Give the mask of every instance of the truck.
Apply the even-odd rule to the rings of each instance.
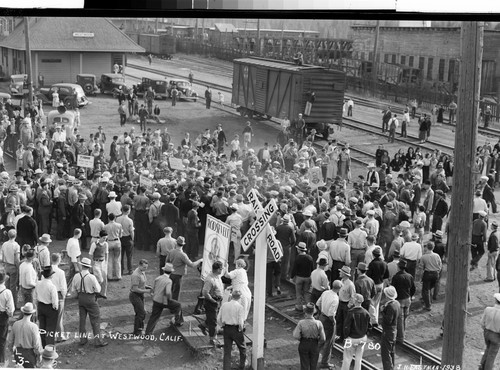
[[[341,125],[343,113],[344,93],[346,85],[345,72],[312,65],[299,65],[294,63],[261,58],[251,58],[233,59],[232,103],[236,106],[241,116],[261,116],[268,119],[275,118],[279,120],[288,119],[293,122],[301,112],[306,123],[306,130],[315,129],[317,133],[327,138],[330,125]]]

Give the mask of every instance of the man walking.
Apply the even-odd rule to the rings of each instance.
[[[52,253],[51,258],[52,264],[51,266],[54,273],[51,279],[57,290],[58,302],[58,313],[55,338],[57,342],[68,340],[64,334],[64,312],[65,300],[67,293],[67,283],[65,274],[63,270],[58,267],[61,261],[61,255],[58,253]]]
[[[495,360],[500,347],[500,293],[494,293],[495,305],[492,307],[487,307],[484,312],[481,322],[481,326],[484,331],[484,335],[486,346],[479,368],[481,370],[495,370]]]
[[[93,273],[101,287],[101,291],[96,295],[100,298],[107,298],[107,282],[108,278],[107,275],[108,269],[109,251],[109,247],[107,241],[107,233],[105,230],[101,230],[99,234],[99,238],[93,242],[90,249],[89,254],[93,262]]]
[[[215,261],[212,266],[212,271],[205,279],[202,294],[204,297],[204,305],[206,316],[205,324],[200,324],[199,327],[206,336],[207,328],[210,339],[210,344],[214,346],[218,344],[216,337],[216,333],[217,315],[219,304],[222,300],[223,288],[221,277],[223,266],[220,261]]]
[[[353,356],[355,356],[354,370],[361,370],[361,363],[365,345],[367,342],[367,333],[370,322],[370,315],[361,305],[364,300],[363,296],[360,294],[355,294],[350,305],[354,306],[348,310],[343,328],[343,335],[346,339],[344,346],[344,351],[342,365],[342,370],[350,370]]]
[[[338,307],[335,319],[336,319],[336,324],[338,328],[337,333],[339,337],[336,342],[343,344],[345,338],[344,333],[344,325],[347,315],[349,307],[349,302],[356,296],[356,291],[354,283],[350,280],[351,276],[351,271],[348,266],[344,266],[340,271],[342,286],[339,292],[339,307]],[[362,299],[360,305],[364,300],[363,296],[359,295]]]
[[[181,304],[175,300],[172,299],[172,282],[169,275],[174,271],[173,265],[167,262],[163,268],[164,274],[155,279],[152,291],[153,297],[153,306],[151,315],[148,322],[145,334],[150,336],[159,320],[164,308],[168,308],[174,316],[172,323],[180,327],[184,321],[182,311]]]
[[[147,281],[145,272],[148,267],[148,261],[144,259],[141,259],[138,266],[132,274],[131,279],[131,289],[129,295],[129,299],[134,309],[135,314],[133,336],[141,336],[144,325],[146,314],[144,307],[144,294],[150,292],[152,288],[146,285]]]
[[[11,338],[9,344],[9,348],[14,348],[14,356],[16,364],[21,364],[25,368],[34,368],[37,366],[38,358],[42,353],[43,349],[38,326],[32,322],[32,316],[36,311],[32,302],[28,302],[20,309],[23,314],[23,318],[13,323]]]
[[[42,274],[43,278],[37,284],[34,290],[33,299],[33,303],[38,307],[38,319],[42,342],[43,347],[47,344],[54,344],[58,318],[59,300],[56,287],[52,281],[52,276],[54,273],[51,266],[48,266],[43,269]]]
[[[357,268],[358,272],[358,276],[354,284],[356,289],[356,293],[363,295],[364,300],[361,306],[369,312],[372,301],[376,294],[376,290],[374,281],[369,277],[365,274],[368,268],[364,262],[360,262]]]
[[[427,311],[431,311],[431,290],[434,289],[437,283],[442,266],[441,258],[438,254],[433,252],[434,246],[434,242],[427,242],[426,247],[426,254],[425,252],[421,259],[421,263],[424,273],[423,271],[422,284],[423,282],[422,291],[422,296],[424,303],[423,309]]]
[[[3,244],[2,249],[2,260],[4,267],[5,273],[8,278],[5,283],[6,289],[9,289],[12,293],[13,300],[15,305],[17,305],[17,300],[19,280],[20,252],[20,245],[15,241],[16,237],[16,232],[13,228],[7,232],[9,240]]]
[[[311,284],[311,274],[314,268],[312,257],[307,252],[306,244],[300,241],[296,248],[298,254],[295,259],[291,272],[291,278],[295,281],[296,299],[295,310],[301,312],[309,300],[308,297]]]
[[[0,366],[6,365],[5,351],[7,339],[9,328],[9,319],[14,315],[15,307],[12,292],[5,287],[6,274],[0,270]]]
[[[479,217],[473,221],[472,228],[471,254],[472,255],[471,264],[471,271],[478,267],[478,263],[485,251],[484,248],[484,244],[486,241],[487,225],[484,219],[487,215],[485,211],[479,211],[478,213]]]
[[[380,248],[375,248],[372,253],[374,258],[368,266],[367,276],[371,278],[374,281],[376,293],[372,300],[372,310],[374,311],[369,313],[372,315],[372,325],[376,326],[378,325],[379,311],[379,307],[382,295],[382,292],[384,284],[384,280],[389,278],[389,274],[386,262],[381,259],[381,253]]]
[[[487,245],[488,251],[488,257],[486,269],[487,275],[485,282],[492,282],[496,280],[496,274],[495,263],[497,259],[498,255],[499,245],[499,239],[497,231],[498,231],[498,225],[496,221],[493,221],[491,225],[492,231],[489,236]]]
[[[160,275],[163,274],[163,268],[170,253],[176,248],[177,242],[172,236],[173,231],[172,227],[165,227],[163,230],[165,236],[163,238],[159,239],[157,243],[156,256],[159,257],[159,263]]]
[[[239,369],[244,369],[246,360],[246,346],[244,334],[244,325],[245,311],[242,305],[238,301],[241,297],[241,291],[237,290],[232,291],[231,301],[222,304],[217,318],[218,325],[223,328],[224,347],[223,368],[225,370],[231,370],[231,353],[233,342],[235,342],[238,348],[240,354]]]
[[[186,244],[183,236],[179,236],[176,241],[176,245],[175,249],[170,252],[167,259],[167,262],[171,263],[173,267],[173,272],[169,275],[172,282],[172,299],[178,301],[180,293],[182,280],[183,276],[187,275],[187,266],[192,268],[196,268],[203,260],[202,258],[194,262],[191,261],[187,255],[183,250],[183,246]]]
[[[100,326],[100,309],[97,300],[96,294],[101,292],[101,287],[96,278],[89,270],[92,267],[91,260],[87,258],[83,258],[80,264],[82,268],[81,272],[75,275],[72,282],[70,292],[78,295],[79,315],[80,316],[79,325],[80,345],[84,345],[88,342],[86,328],[86,324],[87,314],[89,317],[95,339],[94,345],[97,347],[103,347],[108,345],[108,342],[103,341],[102,338]]]
[[[416,289],[413,276],[405,271],[406,265],[406,261],[401,259],[398,263],[398,272],[392,277],[392,285],[396,289],[397,299],[400,305],[400,315],[398,316],[397,329],[397,342],[403,343],[405,339],[406,321],[409,314],[411,299],[414,296]]]
[[[418,234],[414,233],[411,237],[412,242],[405,242],[401,248],[400,253],[400,258],[405,260],[407,264],[406,271],[412,275],[414,279],[415,278],[417,262],[419,261],[422,256],[422,246],[416,241],[420,238]]]
[[[323,293],[316,303],[320,313],[319,319],[323,325],[325,333],[325,344],[320,348],[321,360],[319,368],[329,369],[333,369],[334,365],[329,363],[332,345],[335,337],[336,328],[335,324],[336,324],[335,320],[336,314],[339,304],[339,298],[338,294],[343,285],[341,281],[335,280],[332,284],[332,289],[324,291]],[[342,328],[337,329],[341,330]]]
[[[313,317],[315,307],[313,303],[309,302],[304,310],[305,318],[299,321],[293,332],[294,338],[299,340],[300,342],[298,349],[300,360],[301,369],[316,369],[319,356],[319,349],[324,343],[326,338],[323,326],[321,322]]]
[[[400,306],[398,301],[396,301],[397,295],[396,289],[392,286],[390,286],[385,288],[383,292],[386,300],[384,304],[381,306],[382,318],[381,354],[383,366],[383,370],[393,370],[395,363],[395,349],[397,330],[397,324],[400,313]]]
[[[110,257],[108,267],[108,281],[118,281],[122,279],[121,272],[121,244],[120,239],[122,236],[123,230],[122,225],[115,221],[115,216],[112,212],[108,216],[109,223],[105,226],[105,230],[108,235],[107,239]]]

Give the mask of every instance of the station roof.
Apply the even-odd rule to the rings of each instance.
[[[216,31],[223,33],[238,33],[238,29],[232,24],[222,23],[215,23],[214,26]]]
[[[273,68],[277,69],[293,71],[298,72],[296,71],[319,69],[325,69],[321,66],[309,65],[302,65],[300,66],[296,64],[289,62],[281,62],[274,60],[267,59],[261,58],[240,58],[234,60],[234,62],[243,64],[260,66],[268,68]]]
[[[33,51],[77,51],[100,52],[145,52],[145,49],[138,45],[109,20],[105,18],[69,17],[34,17],[30,19],[30,49]],[[24,22],[16,27],[12,33],[0,41],[0,46],[17,50],[25,50]]]

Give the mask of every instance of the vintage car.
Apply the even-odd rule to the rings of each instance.
[[[43,104],[52,104],[52,96],[53,92],[57,89],[59,96],[59,100],[63,103],[65,107],[69,109],[73,109],[77,107],[82,107],[90,103],[85,94],[85,93],[80,85],[69,83],[58,83],[53,85],[49,88],[41,88],[36,95],[38,99],[42,100]]]
[[[109,94],[109,93],[113,94],[113,97],[116,97],[120,90],[123,90],[125,93],[128,89],[124,77],[120,74],[107,73],[101,75],[101,79],[99,85],[98,85],[102,94]]]
[[[173,79],[175,80],[170,80],[167,89],[168,94],[171,99],[171,89],[172,91],[174,85],[176,86],[178,91],[179,91],[178,99],[181,99],[197,101],[197,97],[198,97],[197,93],[192,90],[192,85],[189,81],[181,79]]]
[[[97,85],[97,79],[95,75],[91,74],[78,74],[76,84],[80,85],[83,89],[86,95],[90,95],[95,96],[99,89]]]
[[[137,95],[142,97],[149,87],[151,87],[155,93],[155,97],[159,99],[167,99],[168,95],[167,90],[167,81],[164,79],[152,79],[143,77],[142,82],[137,85]]]
[[[9,86],[10,94],[13,96],[23,96],[23,85],[27,80],[28,77],[27,74],[18,74],[16,75],[11,75],[10,85]]]
[[[47,118],[47,129],[55,131],[55,126],[64,126],[67,137],[71,137],[75,124],[75,114],[72,110],[67,110],[64,106],[60,106],[55,110],[49,111]]]

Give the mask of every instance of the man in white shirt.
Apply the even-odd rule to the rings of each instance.
[[[231,234],[230,241],[233,245],[234,249],[234,262],[239,258],[241,251],[241,236],[242,238],[241,229],[243,223],[241,215],[237,213],[238,207],[237,203],[232,203],[229,208],[230,215],[227,218],[225,222],[231,226]]]
[[[13,297],[11,291],[5,287],[6,274],[2,271],[0,271],[0,364],[3,365],[6,361],[5,354],[5,350],[9,328],[9,320],[13,315],[15,309]]]
[[[364,263],[368,266],[373,259],[374,259],[373,255],[373,251],[377,248],[381,249],[379,245],[375,245],[375,240],[374,236],[370,235],[366,237],[367,246],[365,254]],[[383,260],[383,256],[381,256],[382,261]]]
[[[38,259],[42,268],[46,267],[51,265],[50,254],[48,247],[50,242],[52,242],[51,238],[49,234],[43,234],[39,239],[39,243],[36,247],[35,250],[35,255]]]
[[[34,290],[33,299],[33,303],[37,306],[39,325],[42,343],[43,347],[47,344],[55,344],[55,334],[57,325],[58,317],[59,300],[56,287],[52,281],[52,275],[55,273],[50,265],[45,267],[42,272],[42,280],[38,281]]]
[[[96,278],[98,282],[101,286],[101,290],[97,297],[107,298],[107,277],[108,265],[109,249],[107,239],[108,234],[105,230],[101,230],[98,239],[92,243],[90,249],[89,254],[93,262],[92,261],[93,274]]]
[[[370,236],[371,235],[375,237],[376,239],[379,232],[379,221],[374,218],[375,214],[375,210],[368,210],[366,214],[367,218],[365,222],[365,231],[366,229],[368,235]]]
[[[33,266],[34,250],[29,250],[25,255],[26,259],[20,264],[19,269],[19,284],[21,292],[23,295],[24,302],[33,302],[33,291],[37,283],[37,273]]]
[[[89,221],[90,232],[91,238],[91,244],[99,240],[99,236],[101,231],[104,230],[105,225],[103,221],[100,218],[102,214],[102,210],[98,208],[94,210],[94,217],[93,219]]]
[[[59,266],[61,259],[61,255],[58,253],[52,253],[51,257],[52,265],[52,269],[54,273],[52,277],[52,283],[56,286],[59,304],[58,313],[56,332],[56,337],[55,335],[56,342],[59,342],[67,340],[66,336],[64,334],[64,327],[63,320],[64,316],[65,298],[67,294],[67,283],[65,273]]]
[[[16,230],[12,229],[8,231],[8,236],[9,240],[3,244],[0,253],[0,261],[2,262],[5,272],[9,278],[7,279],[6,284],[7,289],[11,290],[14,300],[14,304],[16,304],[17,300],[19,280],[20,249],[19,244],[15,240],[17,235]]]
[[[81,251],[80,246],[80,242],[79,240],[82,234],[81,229],[77,228],[74,231],[74,236],[67,241],[66,251],[71,261],[69,273],[67,281],[71,282],[73,278],[76,273],[81,271],[80,262]]]
[[[57,125],[56,128],[56,133],[55,131],[52,137],[52,141],[54,142],[54,150],[57,149],[63,150],[63,146],[66,140],[66,134],[65,130],[61,130],[61,126]]]
[[[351,255],[351,270],[354,271],[359,263],[364,261],[363,260],[367,246],[367,242],[366,241],[367,237],[367,233],[362,228],[363,222],[359,217],[355,223],[355,229],[349,232],[347,241],[350,247]]]
[[[344,284],[339,280],[335,280],[332,284],[331,290],[326,290],[315,303],[320,312],[319,320],[322,322],[325,332],[326,339],[320,351],[321,355],[321,360],[319,368],[334,368],[329,363],[331,351],[332,343],[334,339],[335,329],[335,318],[339,302],[339,298],[338,293]],[[341,328],[337,329],[341,331]]]
[[[476,220],[479,216],[479,212],[482,211],[486,212],[487,215],[489,211],[489,208],[487,203],[482,197],[482,193],[479,189],[475,192],[475,196],[473,200],[473,220]]]
[[[122,213],[122,205],[120,202],[116,201],[117,194],[113,191],[111,191],[108,196],[110,199],[109,203],[106,204],[106,210],[108,214],[112,213],[117,217],[121,215]]]
[[[412,236],[412,241],[404,243],[400,251],[400,258],[406,260],[407,264],[406,271],[410,274],[415,278],[417,262],[421,259],[422,255],[422,249],[421,244],[417,243],[419,235],[415,233]]]

